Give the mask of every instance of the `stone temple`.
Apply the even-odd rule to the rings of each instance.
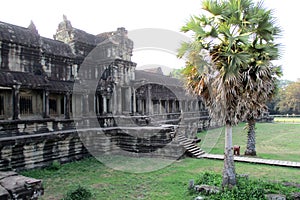
[[[200,98],[187,95],[181,80],[163,75],[158,69],[157,73],[135,69],[137,64],[131,61],[134,43],[128,38],[126,28],[119,28],[115,31],[93,35],[74,27],[65,15],[59,24],[53,39],[42,37],[33,23],[26,28],[0,21],[0,169],[25,169],[45,166],[56,160],[63,162],[79,159],[92,153],[107,153],[116,152],[121,149],[123,153],[128,152],[134,155],[141,152],[145,154],[149,153],[153,156],[174,157],[185,151],[174,135],[174,127],[166,124],[178,125],[176,130],[188,138],[194,138],[197,131],[208,127],[210,122],[207,112]],[[173,144],[164,150],[156,151],[161,145],[167,143]],[[149,132],[156,134],[149,137],[140,137]]]

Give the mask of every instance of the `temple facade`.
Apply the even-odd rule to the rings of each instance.
[[[200,98],[187,95],[181,80],[163,75],[159,69],[154,72],[145,71],[136,69],[137,64],[131,61],[134,45],[133,41],[128,38],[126,28],[119,28],[115,31],[93,35],[74,27],[65,15],[59,24],[53,40],[40,35],[32,21],[27,28],[0,22],[0,170],[11,170],[28,169],[50,165],[55,160],[62,163],[80,159],[91,154],[97,157],[103,155],[111,154],[135,156],[145,156],[178,159],[187,151],[175,136],[179,134],[183,137],[193,139],[198,131],[212,125],[204,106]]]
[[[134,45],[132,40],[128,39],[126,28],[119,28],[115,31],[102,33],[98,35],[93,35],[74,27],[65,15],[59,24],[53,40],[39,35],[38,31],[33,23],[26,28],[6,23],[0,21],[0,120],[46,119],[50,118],[59,119],[69,119],[74,117],[118,115],[130,115],[167,116],[167,114],[185,112],[205,111],[204,106],[200,99],[189,97],[186,93],[180,80],[158,73],[153,73],[140,70],[136,70],[136,63],[132,62],[131,58]]]

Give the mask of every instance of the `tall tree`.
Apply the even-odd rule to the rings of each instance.
[[[269,68],[270,61],[264,63],[263,59],[267,52],[273,55],[273,51],[277,52],[276,45],[268,42],[279,32],[278,28],[270,30],[261,29],[262,24],[258,22],[263,19],[265,14],[270,12],[263,9],[261,3],[255,4],[250,0],[202,0],[202,8],[205,12],[200,16],[193,16],[181,30],[185,32],[193,32],[193,41],[189,43],[183,43],[178,52],[179,57],[186,57],[187,60],[184,72],[186,79],[186,86],[192,92],[203,97],[212,117],[217,117],[222,119],[225,125],[225,143],[224,154],[223,187],[231,187],[236,185],[236,176],[233,156],[232,135],[232,126],[245,119],[250,116],[254,116],[260,112],[263,105],[257,102],[259,95],[265,96],[265,92],[268,88],[261,88],[272,84],[271,77],[266,76],[269,80],[268,84],[263,84],[267,79],[254,75],[261,74],[274,74],[272,73],[265,73],[270,70],[276,72],[278,68]],[[266,31],[264,38],[258,38],[259,32]],[[260,53],[262,47],[268,47],[265,53]],[[257,90],[256,94],[253,90]]]
[[[300,114],[300,80],[299,78],[296,82],[292,82],[290,83],[286,86],[282,88],[281,88],[279,93],[280,95],[280,99],[277,105],[276,106],[279,110],[281,113],[288,114]]]
[[[267,111],[267,102],[271,100],[275,95],[277,88],[277,78],[282,74],[280,67],[272,65],[272,61],[277,60],[279,56],[279,45],[275,43],[276,36],[280,34],[280,29],[275,25],[275,21],[270,10],[266,10],[260,2],[255,8],[251,10],[249,14],[252,13],[252,21],[255,21],[254,28],[250,26],[250,30],[252,33],[252,41],[247,48],[250,55],[249,63],[248,67],[241,71],[244,78],[243,82],[245,91],[243,95],[244,95],[246,102],[246,109],[249,110],[247,115],[248,129],[247,145],[246,148],[245,155],[256,155],[255,126],[256,119],[260,117],[263,113]]]

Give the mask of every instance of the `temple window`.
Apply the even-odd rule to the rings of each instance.
[[[72,95],[70,95],[69,106],[70,104],[70,113],[73,113],[73,104]]]
[[[175,110],[176,112],[180,112],[180,105],[178,100],[176,100],[175,103]]]
[[[24,115],[28,114],[32,114],[33,113],[32,102],[32,96],[20,96],[20,114],[24,114]]]
[[[50,98],[49,101],[49,109],[50,115],[54,115],[57,114],[57,100],[53,98]]]
[[[60,99],[60,113],[63,114],[65,113],[65,101],[63,97]]]

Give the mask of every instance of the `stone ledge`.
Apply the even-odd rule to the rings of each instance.
[[[44,189],[42,185],[42,181],[38,179],[31,178],[20,175],[19,175],[15,172],[7,171],[9,172],[2,172],[1,170],[0,175],[0,199],[28,199],[37,200],[40,195],[41,197],[44,193]]]

